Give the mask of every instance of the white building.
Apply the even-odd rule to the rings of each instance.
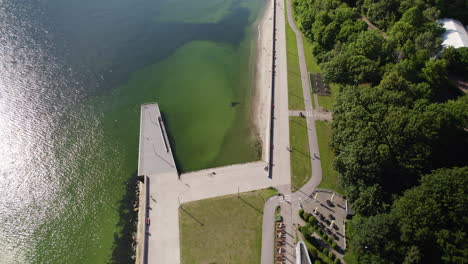
[[[449,47],[459,48],[462,47],[468,47],[468,34],[467,30],[461,22],[453,19],[446,18],[438,20],[439,24],[446,30],[441,37],[443,41],[442,45],[444,48]]]

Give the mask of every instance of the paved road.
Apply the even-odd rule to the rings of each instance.
[[[292,193],[288,190],[280,190],[288,198],[284,199],[277,197],[268,200],[265,205],[263,220],[262,249],[262,256],[261,260],[262,264],[269,264],[274,263],[273,254],[274,246],[274,209],[278,206],[280,206],[288,234],[286,241],[287,245],[286,248],[288,257],[286,263],[295,263],[295,234],[296,226],[302,222],[297,213],[300,208],[300,204],[311,199],[312,193],[320,183],[322,178],[322,172],[320,159],[311,159],[312,171],[312,176],[310,180],[296,192]],[[302,34],[296,27],[292,16],[290,0],[287,0],[287,15],[289,23],[296,35],[303,91],[303,95],[306,113],[313,113],[315,112],[312,106],[312,98],[308,78],[308,72],[306,66],[302,38]],[[310,155],[319,156],[319,150],[315,122],[315,118],[313,114],[307,114],[305,118],[307,122],[309,142]],[[278,15],[277,19],[278,29],[278,45],[285,49],[286,44],[284,32],[285,23],[282,19],[283,16]],[[278,0],[278,14],[284,14],[284,5],[282,0]],[[316,106],[319,106],[317,96],[314,95]],[[299,113],[288,111],[289,115],[294,115]],[[287,90],[287,86],[283,88]]]
[[[286,195],[290,195],[290,181],[291,177],[290,172],[290,152],[286,150],[289,146],[289,120],[287,78],[287,59],[285,22],[284,11],[284,2],[280,0],[272,0],[269,4],[276,4],[276,54],[275,65],[276,63],[275,82],[276,86],[275,93],[275,125],[274,148],[273,157],[275,165],[273,169],[273,179],[287,177],[288,185],[279,186],[275,186],[280,192]],[[274,263],[274,211],[277,205],[281,203],[283,197],[273,197],[265,203],[262,231],[262,243],[261,262],[267,264]],[[288,235],[286,242],[291,245],[288,249],[288,253],[293,252],[295,240]],[[291,226],[289,226],[286,232],[292,233]],[[283,213],[289,211],[284,208]],[[290,259],[294,260],[294,256],[290,256]],[[281,181],[286,183],[286,180]]]

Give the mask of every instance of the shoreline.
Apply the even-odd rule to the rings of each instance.
[[[256,53],[255,72],[254,87],[251,100],[252,108],[252,121],[258,136],[260,138],[262,145],[262,156],[261,160],[265,160],[268,156],[269,128],[270,104],[271,95],[270,91],[271,87],[272,48],[273,42],[272,36],[273,34],[273,13],[272,0],[267,0],[267,2],[257,26],[258,37],[256,41]]]

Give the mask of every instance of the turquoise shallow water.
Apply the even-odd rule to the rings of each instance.
[[[129,263],[132,225],[135,215],[132,210],[137,162],[139,118],[139,104],[146,102],[158,101],[166,120],[179,169],[186,171],[255,160],[259,155],[256,137],[250,121],[251,68],[255,23],[263,5],[263,0],[156,0],[97,0],[43,0],[19,1],[7,0],[0,3],[0,158],[0,263]]]

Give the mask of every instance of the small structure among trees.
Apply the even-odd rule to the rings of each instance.
[[[438,20],[439,24],[446,30],[441,36],[443,40],[442,45],[445,48],[450,47],[459,48],[464,47],[468,47],[468,33],[463,24],[459,21],[452,19],[447,18]]]
[[[322,96],[330,96],[331,94],[331,90],[328,84],[329,83],[325,83],[323,78],[321,74],[319,73],[309,73],[310,80],[312,89],[312,92]]]

